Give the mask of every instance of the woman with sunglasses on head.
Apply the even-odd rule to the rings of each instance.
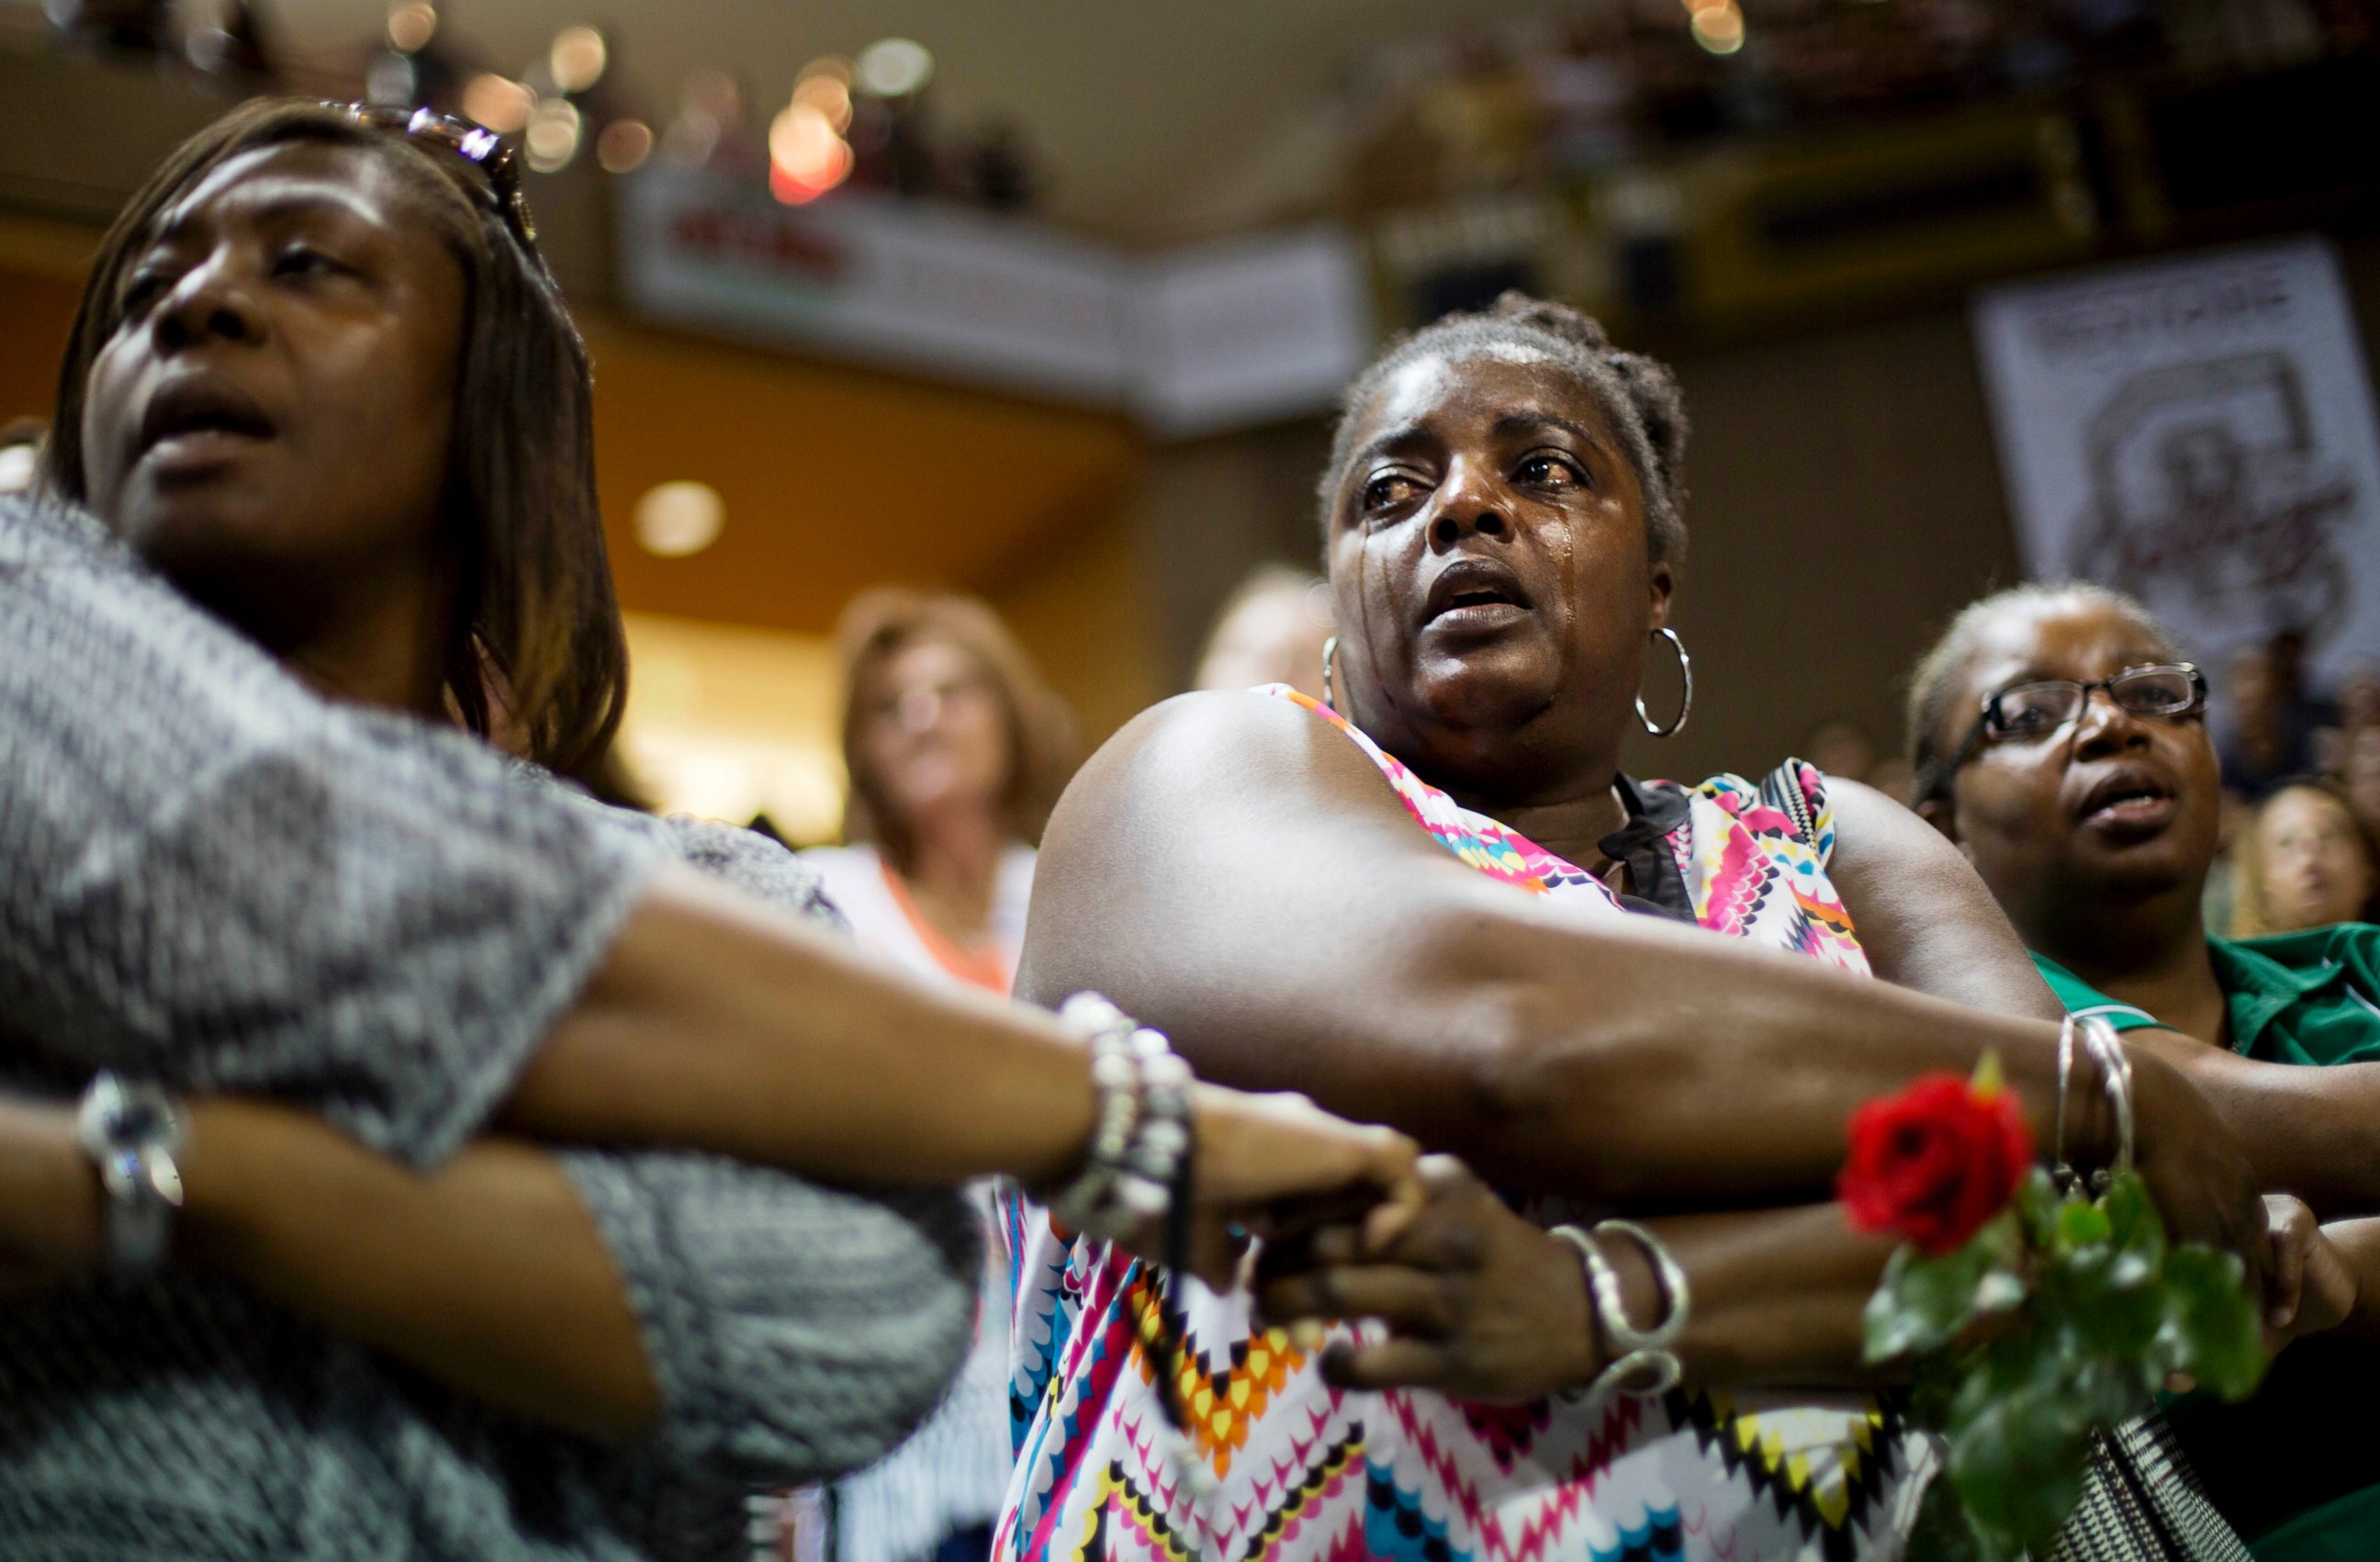
[[[2074,1016],[2096,1016],[2190,1077],[2232,1126],[2267,1189],[2297,1196],[2332,1223],[2314,1255],[2333,1309],[2352,1308],[2345,1334],[2380,1336],[2380,927],[2353,922],[2240,941],[2209,934],[2201,920],[2201,891],[2216,852],[2222,777],[2204,718],[2206,679],[2136,601],[2094,585],[2016,587],[1965,608],[1912,674],[1908,719],[1922,814],[1960,848],[2011,920],[2053,990]],[[2238,1409],[2185,1405],[2173,1415],[2185,1449],[2217,1506],[2266,1562],[2380,1554],[2380,1488],[2362,1440],[2311,1436],[2312,1426],[2349,1397],[2367,1404],[2380,1361],[2362,1341],[2324,1338],[2285,1353],[2258,1398]]]
[[[1827,1202],[1854,1108],[1932,1068],[1967,1072],[1997,1050],[2048,1151],[2058,1096],[2057,1007],[1971,870],[1900,805],[1791,762],[1761,782],[1637,783],[1618,769],[1628,734],[1673,732],[1686,712],[1643,687],[1685,657],[1670,616],[1683,548],[1681,395],[1664,365],[1614,348],[1591,319],[1512,295],[1487,313],[1449,316],[1389,350],[1351,386],[1319,494],[1337,632],[1322,704],[1284,689],[1186,695],[1141,716],[1084,767],[1045,835],[1020,991],[1041,997],[1093,983],[1164,1022],[1203,1070],[1246,1086],[1287,1087],[1465,1158],[1533,1220],[1455,1169],[1432,1165],[1434,1202],[1401,1232],[1335,1227],[1268,1251],[1258,1317],[1228,1298],[1192,1300],[1192,1341],[1209,1371],[1182,1384],[1199,1419],[1186,1446],[1165,1431],[1143,1378],[1117,1365],[1154,1288],[1130,1255],[1027,1224],[1015,1394],[1031,1415],[1002,1531],[1002,1558],[1067,1562],[1123,1544],[1138,1557],[1187,1531],[1218,1556],[1304,1559],[1524,1554],[1767,1558],[1895,1555],[1933,1455],[1875,1401],[1859,1399],[1859,1315],[1887,1254]],[[2228,1134],[2170,1069],[2139,1061],[2142,1165],[2178,1230],[2262,1254],[2264,1214]],[[2096,1067],[2070,1100],[2104,1156],[2107,1103]],[[1387,1325],[1318,1345],[1305,1324],[1337,1312]],[[1584,1212],[1636,1214],[1642,1226],[1568,1224]]]
[[[739,1543],[743,1495],[866,1463],[929,1409],[966,1346],[975,1293],[975,1238],[950,1184],[1002,1172],[1046,1185],[1082,1219],[1154,1242],[1146,1216],[1173,1202],[1142,1173],[1196,1157],[1197,1258],[1227,1274],[1226,1223],[1261,1226],[1276,1196],[1385,1190],[1410,1158],[1392,1135],[1194,1084],[1097,1013],[1074,1025],[889,978],[815,923],[831,915],[792,857],[755,837],[608,810],[553,779],[600,764],[620,704],[620,632],[593,502],[586,356],[536,253],[492,137],[432,116],[269,103],[237,109],[169,158],[103,243],[65,364],[46,488],[88,510],[0,505],[0,1031],[9,1041],[0,1145],[0,1528],[14,1556],[240,1557],[722,1556]]]

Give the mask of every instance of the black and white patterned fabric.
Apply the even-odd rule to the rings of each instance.
[[[2107,1433],[2095,1448],[2082,1498],[2059,1537],[2053,1562],[2252,1562],[2248,1549],[2207,1498],[2163,1416],[2154,1412]]]
[[[795,911],[830,916],[806,869],[756,836],[608,811],[455,733],[328,705],[141,567],[82,516],[0,500],[0,1090],[67,1099],[103,1065],[188,1092],[244,1092],[306,1105],[379,1150],[430,1167],[476,1131],[615,937],[655,862],[685,859]],[[15,1562],[617,1559],[734,1556],[749,1494],[857,1468],[893,1445],[931,1409],[968,1347],[980,1252],[972,1219],[956,1193],[855,1194],[699,1155],[583,1151],[562,1157],[605,1237],[638,1314],[666,1406],[665,1422],[632,1446],[598,1446],[514,1421],[209,1276],[179,1272],[136,1290],[92,1284],[0,1305],[0,1555]]]

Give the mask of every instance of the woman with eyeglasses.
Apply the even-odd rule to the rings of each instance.
[[[601,765],[622,696],[621,630],[594,504],[586,354],[540,262],[494,138],[430,116],[273,102],[237,109],[173,154],[112,227],[94,262],[64,368],[42,504],[0,503],[0,1550],[36,1556],[601,1558],[727,1556],[742,1543],[745,1496],[867,1463],[929,1410],[967,1347],[979,1249],[954,1185],[1000,1173],[1038,1184],[1076,1218],[1153,1250],[1169,1214],[1210,1275],[1230,1273],[1229,1225],[1261,1228],[1277,1196],[1328,1192],[1367,1204],[1401,1179],[1412,1150],[1390,1133],[1191,1082],[1157,1043],[1096,1010],[1073,1023],[898,980],[848,948],[808,872],[759,837],[607,809],[557,781]],[[1169,1180],[1195,1155],[1192,1203]]]
[[[2052,989],[2073,1015],[2096,1015],[2195,1081],[2240,1137],[2267,1190],[2297,1195],[2328,1221],[2325,1278],[2354,1310],[2342,1334],[2380,1337],[2380,927],[2354,922],[2241,941],[2209,934],[2201,919],[2201,892],[2216,854],[2221,798],[2219,764],[2204,719],[2206,679],[2137,602],[2095,585],[2016,587],[1963,610],[1912,674],[1908,719],[1922,814],[1960,848],[2009,915]],[[2322,1419],[2380,1390],[2373,1348],[2361,1340],[2316,1337],[2278,1358],[2266,1388],[2246,1407],[2180,1406],[2175,1427],[2211,1497],[2265,1562],[2380,1555],[2380,1488],[2365,1440],[2313,1435]]]

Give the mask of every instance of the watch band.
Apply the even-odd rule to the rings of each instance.
[[[162,1267],[170,1250],[173,1215],[184,1200],[176,1156],[185,1141],[186,1129],[181,1111],[172,1096],[155,1085],[127,1081],[110,1071],[101,1071],[85,1090],[78,1114],[78,1138],[96,1166],[106,1199],[106,1247],[109,1273],[125,1279],[146,1278]]]

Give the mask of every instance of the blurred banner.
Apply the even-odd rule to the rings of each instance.
[[[973,213],[850,191],[805,209],[783,205],[749,180],[650,166],[624,181],[619,260],[625,299],[643,315],[770,344],[802,346],[879,364],[1097,404],[1119,402],[1129,384],[1123,276],[1112,258],[1098,248]]]
[[[1368,352],[1372,332],[1364,272],[1353,244],[1334,230],[1320,228],[1142,259],[1014,221],[849,190],[799,209],[781,204],[747,181],[656,165],[624,181],[618,256],[624,298],[639,315],[768,345],[802,347],[868,363],[1133,412],[1164,435],[1198,433],[1326,409]]]
[[[2380,443],[2358,334],[2333,251],[2312,238],[2133,266],[2106,268],[1978,293],[1973,313],[2007,485],[2028,571],[2036,579],[2088,578],[2137,594],[2205,662],[2288,627],[2308,633],[2312,671],[2328,680],[2357,662],[2380,661]]]

